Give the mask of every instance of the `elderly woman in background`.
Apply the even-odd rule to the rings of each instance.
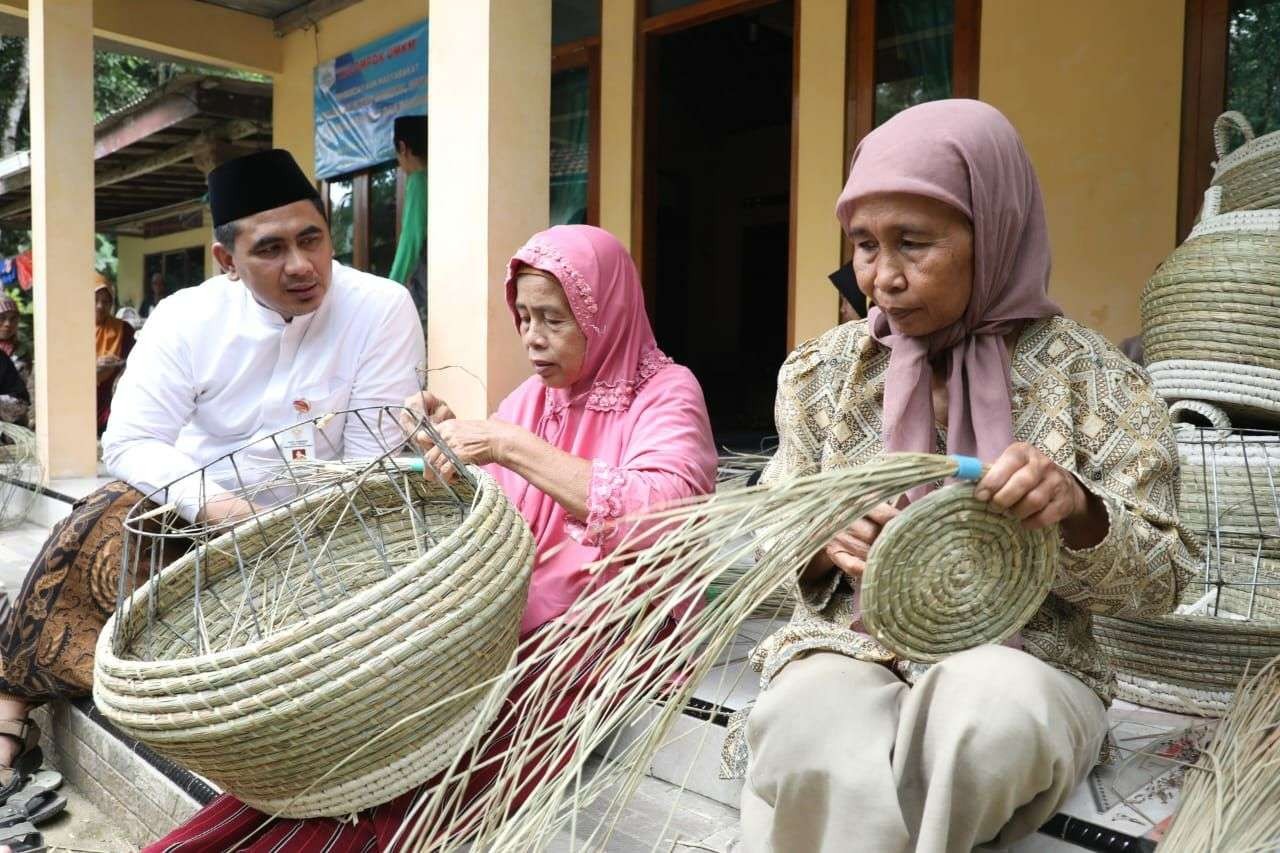
[[[32,397],[32,378],[31,364],[19,351],[19,337],[20,315],[18,305],[14,299],[0,291],[0,420],[24,426],[30,425],[30,405]]]
[[[1172,610],[1193,564],[1176,520],[1177,458],[1166,411],[1144,373],[1096,333],[1063,317],[1046,295],[1050,269],[1048,236],[1038,182],[1017,132],[997,110],[978,101],[952,100],[919,105],[890,120],[861,142],[836,211],[851,242],[858,286],[875,304],[866,321],[845,324],[798,348],[781,369],[776,414],[781,447],[763,477],[766,482],[865,462],[883,451],[953,452],[978,456],[990,466],[974,494],[1031,527],[1060,526],[1060,565],[1048,599],[1013,642],[959,653],[931,667],[897,658],[860,630],[857,587],[871,545],[901,507],[882,505],[835,538],[803,571],[793,623],[755,650],[766,688],[729,747],[731,761],[749,757],[742,800],[743,842],[748,851],[960,852],[988,842],[1006,844],[1040,827],[1095,763],[1104,739],[1113,675],[1090,633],[1092,614],[1152,617]]]
[[[131,325],[113,316],[115,300],[111,285],[102,274],[95,274],[94,286],[95,326],[95,347],[97,359],[97,421],[99,437],[105,430],[109,419],[111,402],[116,381],[123,371],[126,359],[134,344],[134,332]]]
[[[652,507],[712,491],[717,459],[701,389],[693,374],[659,351],[647,317],[636,265],[618,239],[598,228],[578,225],[555,227],[532,237],[509,263],[505,296],[534,373],[500,404],[492,418],[472,420],[457,419],[447,403],[426,391],[409,399],[406,405],[431,417],[443,441],[463,463],[486,466],[529,525],[536,543],[536,557],[521,627],[522,639],[536,638],[539,629],[565,612],[593,581],[585,566],[616,550],[626,532],[614,522]],[[418,792],[411,792],[361,815],[356,823],[328,819],[272,820],[227,795],[219,798],[184,826],[146,850],[180,853],[227,851],[388,850]],[[464,800],[491,783],[498,766],[487,762],[511,744],[516,720],[500,714],[488,751],[476,757]],[[561,718],[591,682],[588,666],[583,679],[558,699],[552,719]],[[429,463],[446,476],[454,475],[441,449],[422,439]],[[527,796],[538,771],[526,767],[521,791]],[[518,682],[507,699],[509,710],[529,684]]]

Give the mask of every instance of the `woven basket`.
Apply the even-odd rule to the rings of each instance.
[[[1019,521],[973,498],[973,484],[958,484],[939,489],[911,505],[881,531],[869,553],[861,585],[862,620],[869,633],[898,656],[918,662],[935,662],[949,655],[984,644],[1004,642],[1020,630],[1044,602],[1056,571],[1059,543],[1056,527],[1028,532]]]
[[[1252,126],[1240,112],[1230,111],[1219,116],[1214,125],[1214,139],[1218,159],[1211,184],[1222,188],[1221,211],[1250,210],[1273,208],[1280,208],[1280,132],[1275,132],[1256,139]],[[1231,131],[1237,131],[1245,138],[1244,144],[1234,150],[1230,149]]]
[[[1182,473],[1179,507],[1180,523],[1202,543],[1202,561],[1197,575],[1184,591],[1181,613],[1147,620],[1095,617],[1093,633],[1117,669],[1118,696],[1128,700],[1173,711],[1218,716],[1228,711],[1233,691],[1247,670],[1253,672],[1280,653],[1280,484],[1280,433],[1219,429],[1199,429],[1182,424],[1176,429]],[[1208,412],[1208,417],[1221,421],[1221,413]]]
[[[366,478],[358,487],[365,519],[380,512],[381,550],[417,549],[390,575],[376,557],[367,532],[331,500],[336,486],[314,492],[276,509],[199,548],[163,570],[157,582],[143,584],[100,634],[96,655],[94,697],[103,714],[123,731],[212,780],[262,812],[297,817],[344,815],[382,803],[425,782],[440,771],[492,721],[479,713],[486,690],[474,690],[509,667],[516,645],[535,548],[527,526],[490,476],[475,468],[476,491],[454,485],[472,500],[461,520],[457,505],[439,499],[441,487],[418,476],[393,483],[385,476]],[[261,639],[194,656],[177,637],[190,634],[191,597],[202,594],[207,602],[205,626],[211,649],[239,637],[236,617],[213,610],[213,600],[239,601],[245,593],[244,561],[292,534],[300,513],[331,505],[320,513],[315,533],[332,553],[348,560],[344,594],[328,605],[317,597],[298,606],[313,615],[273,629]],[[248,582],[269,592],[279,573],[303,570],[292,561],[263,559]],[[420,520],[408,516],[400,489],[411,487],[437,545],[426,549]],[[174,639],[167,644],[146,629],[148,614],[171,613]]]
[[[1269,421],[1280,420],[1280,210],[1218,214],[1221,187],[1213,187],[1206,195],[1206,216],[1183,245],[1179,246],[1155,273],[1144,290],[1142,300],[1143,339],[1148,369],[1157,392],[1168,400],[1199,400],[1213,402],[1231,414]]]

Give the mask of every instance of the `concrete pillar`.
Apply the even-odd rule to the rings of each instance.
[[[791,290],[789,302],[789,348],[818,335],[835,325],[838,319],[838,295],[826,277],[839,266],[842,235],[834,216],[834,205],[844,180],[846,22],[847,0],[797,0],[799,25],[796,40],[798,82],[793,110],[793,188],[791,224]]]
[[[90,477],[96,475],[95,360],[92,282],[94,274],[93,61],[93,0],[29,0],[30,67],[30,112],[32,159],[32,233],[35,282],[34,325],[37,441],[48,477]]]
[[[602,14],[601,80],[600,209],[600,226],[616,236],[631,250],[633,215],[633,130],[635,111],[635,70],[637,42],[637,3],[633,0],[601,0]]]
[[[499,401],[531,373],[501,288],[506,264],[513,252],[532,234],[547,227],[549,214],[550,0],[431,0],[429,59],[429,157],[428,266],[429,312],[428,344],[429,388],[450,403],[460,417],[481,418],[492,412]]]

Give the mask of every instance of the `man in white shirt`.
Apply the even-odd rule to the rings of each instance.
[[[228,492],[255,465],[214,465],[205,477],[189,474],[273,433],[331,412],[400,403],[416,391],[425,356],[422,328],[408,291],[393,282],[335,263],[328,225],[316,189],[287,152],[275,149],[229,161],[209,173],[209,199],[216,231],[212,253],[225,273],[168,297],[152,311],[117,389],[103,443],[103,462],[121,480],[84,499],[56,529],[28,575],[9,619],[0,628],[0,805],[39,758],[25,715],[32,702],[89,692],[96,635],[112,611],[120,568],[121,523],[131,507],[144,496],[160,493],[187,518],[214,521],[241,516],[252,508]],[[371,433],[357,418],[338,415],[308,432],[296,452],[318,458],[369,458],[384,452],[389,441]]]
[[[210,173],[210,198],[215,224],[214,257],[226,272],[197,287],[175,293],[156,306],[116,392],[112,417],[103,439],[103,459],[113,474],[148,495],[202,466],[277,431],[330,412],[401,402],[418,389],[417,372],[426,359],[419,318],[407,291],[399,284],[337,264],[316,192],[285,151],[269,151],[228,162]],[[219,497],[220,490],[237,486],[236,473],[224,464],[204,478],[191,477],[169,490],[167,497],[186,517],[212,521],[247,510],[241,502]],[[357,418],[337,416],[316,432],[309,456],[363,458],[377,456],[385,449]],[[293,191],[260,199],[262,186],[278,190],[290,166],[296,174]],[[303,198],[262,211],[261,206],[295,196]],[[271,459],[275,447],[265,444],[258,449]]]

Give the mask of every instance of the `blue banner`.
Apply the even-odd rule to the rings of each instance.
[[[315,67],[315,164],[317,177],[326,178],[364,169],[395,158],[393,124],[396,116],[427,114],[427,92],[428,22],[423,20]]]

